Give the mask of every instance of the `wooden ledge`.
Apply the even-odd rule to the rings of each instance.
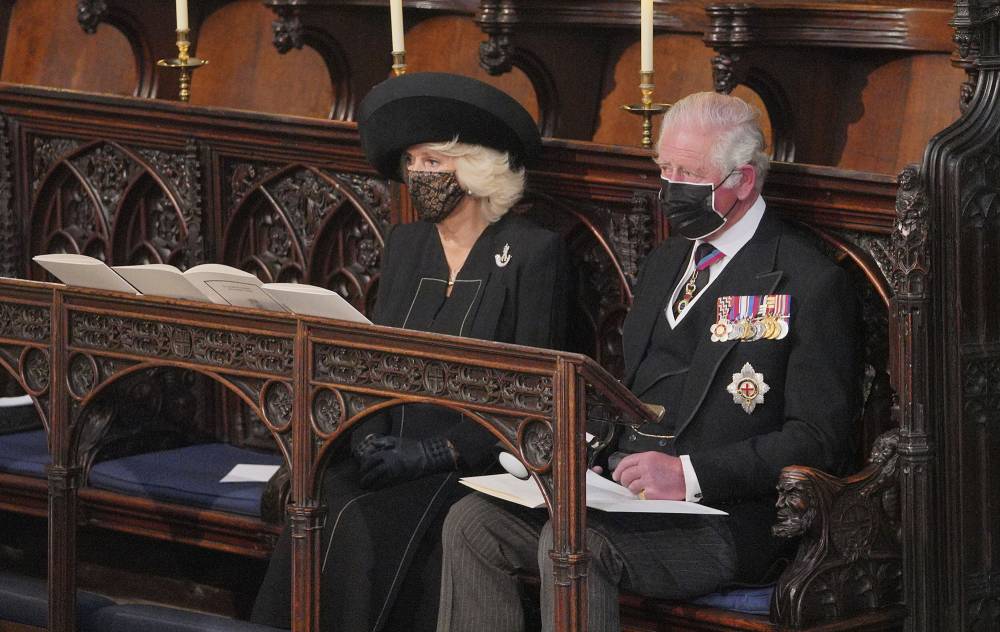
[[[949,8],[930,6],[907,7],[889,4],[875,5],[817,2],[719,4],[706,7],[711,25],[705,36],[706,44],[715,48],[749,48],[765,46],[792,46],[883,49],[950,53],[954,48],[949,21],[953,13]]]

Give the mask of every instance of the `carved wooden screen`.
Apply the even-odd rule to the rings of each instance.
[[[601,205],[579,200],[562,200],[536,192],[528,196],[523,204],[529,216],[538,223],[563,235],[570,261],[570,281],[573,285],[569,310],[567,349],[591,356],[616,377],[622,377],[624,370],[621,344],[622,324],[632,301],[632,290],[640,261],[653,245],[652,220],[645,197],[637,195],[631,208],[611,203]]]
[[[221,162],[224,227],[221,240],[220,257],[223,262],[253,273],[266,282],[302,282],[334,289],[361,311],[370,314],[375,300],[385,233],[389,226],[391,197],[388,184],[384,180],[347,173],[337,173],[301,164],[280,165],[226,157]],[[231,440],[266,448],[272,441],[265,427],[235,398],[227,394],[220,414],[228,419]]]
[[[30,134],[25,141],[31,166],[27,258],[42,253],[64,252],[85,254],[113,264],[169,263],[184,269],[203,261],[204,252],[197,158],[193,146],[175,152],[114,142]],[[216,434],[205,419],[212,393],[205,382],[189,372],[161,369],[137,373],[120,382],[94,406],[88,432],[79,440],[86,469],[95,459],[112,458],[115,454],[171,447]],[[85,362],[72,368],[72,388],[85,393],[101,371]],[[44,278],[45,272],[32,264],[28,278]]]
[[[851,438],[854,458],[852,471],[863,465],[870,449],[878,437],[894,426],[890,411],[892,394],[889,382],[889,336],[888,309],[892,291],[886,279],[887,264],[886,253],[888,236],[849,230],[819,228],[800,223],[803,230],[812,235],[818,246],[847,272],[858,299],[861,312],[863,377],[861,384],[864,404],[858,433]]]
[[[369,312],[374,302],[385,232],[389,225],[390,196],[387,183],[381,180],[343,173],[339,174],[303,165],[275,166],[235,162],[223,165],[232,172],[227,199],[233,204],[225,210],[222,258],[225,262],[251,272],[267,282],[303,282],[335,289],[360,310]]]
[[[129,147],[119,143],[102,141],[90,142],[69,138],[31,136],[28,140],[32,168],[28,255],[55,252],[66,252],[87,254],[113,264],[170,263],[183,269],[202,262],[204,254],[197,163],[192,151],[168,152],[154,149]],[[34,268],[30,277],[41,278],[40,269]]]

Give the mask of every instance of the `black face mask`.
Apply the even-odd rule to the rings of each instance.
[[[738,201],[737,199],[725,213],[720,213],[714,209],[714,193],[722,185],[714,186],[709,183],[696,183],[674,182],[666,178],[661,178],[663,182],[659,198],[660,208],[667,218],[671,232],[692,240],[699,239],[714,233],[726,223],[726,218]],[[721,181],[724,182],[734,172],[732,171]]]
[[[407,183],[412,203],[419,219],[434,223],[442,221],[455,209],[466,193],[457,180],[454,172],[438,172],[414,171],[407,174]]]

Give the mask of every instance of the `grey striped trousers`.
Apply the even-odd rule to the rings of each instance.
[[[443,567],[438,632],[521,632],[525,626],[517,578],[520,573],[541,573],[542,630],[552,631],[552,565],[547,552],[552,548],[552,535],[545,509],[529,509],[474,493],[452,507],[443,527]],[[592,557],[588,572],[588,630],[615,632],[619,631],[618,587],[647,596],[665,598],[686,598],[708,593],[733,579],[736,553],[726,517],[671,514],[610,513],[589,511],[587,545]]]

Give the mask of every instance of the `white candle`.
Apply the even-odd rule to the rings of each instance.
[[[187,0],[175,0],[176,16],[176,29],[179,31],[184,30],[188,30],[188,19]]]
[[[391,26],[392,52],[405,52],[403,17],[403,7],[402,0],[390,0],[390,16]]]
[[[640,0],[641,4],[640,16],[641,20],[641,72],[653,72],[653,0]]]

